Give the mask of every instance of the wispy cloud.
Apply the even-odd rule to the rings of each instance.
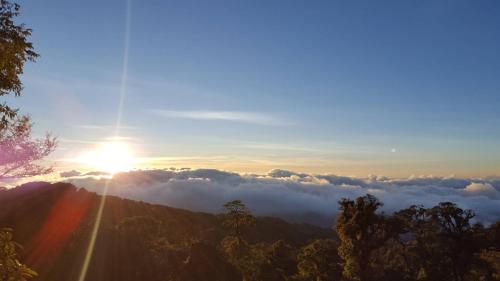
[[[100,142],[96,140],[92,140],[76,139],[62,138],[58,138],[58,141],[62,143],[66,143],[83,144],[97,144]]]
[[[324,151],[307,146],[296,145],[284,143],[241,143],[240,147],[251,149],[261,150],[278,151],[283,151],[304,152],[319,152],[324,153]]]
[[[184,111],[162,110],[151,110],[150,112],[159,116],[174,118],[192,119],[201,120],[215,120],[228,121],[241,122],[261,125],[278,126],[284,126],[293,124],[289,120],[285,120],[276,116],[270,114],[258,112],[234,111]]]
[[[87,124],[83,124],[81,125],[76,125],[72,126],[74,127],[81,130],[86,130],[105,131],[111,131],[115,129],[116,129],[116,125],[99,125]],[[137,128],[138,127],[128,126],[120,126],[120,129],[125,130],[136,130]]]

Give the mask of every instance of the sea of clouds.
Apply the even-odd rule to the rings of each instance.
[[[171,169],[167,170],[142,170],[119,173],[110,178],[98,173],[81,174],[77,170],[61,173],[63,180],[91,191],[102,193],[106,185],[109,194],[125,198],[192,210],[217,213],[222,211],[222,205],[229,200],[240,199],[257,215],[278,216],[294,222],[306,222],[324,226],[332,225],[338,206],[338,201],[343,198],[355,198],[368,193],[374,195],[384,203],[382,211],[389,213],[414,205],[429,207],[445,201],[454,202],[464,209],[471,209],[475,211],[477,220],[487,224],[500,220],[500,179],[472,179],[447,177],[413,177],[402,179],[372,176],[365,178],[356,178],[332,175],[318,175],[299,173],[283,170],[273,170],[264,175],[234,173],[212,169],[182,170]]]

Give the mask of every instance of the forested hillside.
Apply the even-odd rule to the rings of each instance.
[[[452,203],[444,202],[432,208],[413,206],[390,215],[384,215],[377,210],[382,204],[375,196],[367,195],[354,200],[346,199],[339,202],[339,213],[336,219],[332,218],[332,230],[304,224],[291,224],[276,218],[255,218],[241,200],[234,200],[221,207],[221,215],[200,213],[107,196],[94,251],[85,280],[318,280],[355,280],[364,281],[401,280],[452,281],[500,280],[500,222],[487,227],[474,222],[474,212],[460,208]],[[36,280],[78,280],[102,196],[66,183],[51,184],[40,182],[0,191],[0,227],[10,240],[12,233],[15,241],[23,245],[19,259],[38,273]]]
[[[222,223],[224,218],[220,215],[198,213],[109,196],[107,197],[94,253],[86,280],[168,280],[182,277],[183,280],[225,280],[240,279],[240,275],[233,265],[228,263],[220,248],[220,241],[231,232]],[[65,183],[50,184],[41,182],[26,184],[14,189],[0,191],[0,227],[8,227],[14,229],[14,239],[24,246],[20,258],[40,275],[36,280],[77,280],[84,258],[101,196]],[[308,225],[290,224],[276,218],[258,218],[253,226],[247,230],[243,236],[248,243],[266,245],[281,240],[287,245],[298,249],[314,239],[334,238],[334,233],[330,230]]]

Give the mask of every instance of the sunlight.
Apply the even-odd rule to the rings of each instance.
[[[118,172],[125,171],[132,169],[135,162],[130,146],[125,143],[121,142],[116,142],[111,142],[101,143],[96,150],[87,152],[81,155],[78,160],[83,164],[84,164],[90,168],[100,171],[107,172],[113,174]]]

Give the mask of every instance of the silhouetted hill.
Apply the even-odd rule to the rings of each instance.
[[[105,205],[93,255],[86,280],[238,280],[239,276],[236,270],[221,257],[218,248],[223,237],[227,235],[220,215],[200,213],[109,196],[105,198]],[[15,240],[24,245],[22,259],[40,274],[38,280],[77,280],[84,260],[99,205],[102,197],[67,183],[32,182],[12,189],[0,189],[0,227],[10,227],[14,229]],[[267,217],[257,219],[256,225],[244,237],[250,243],[266,242],[271,243],[281,239],[295,247],[303,246],[314,239],[323,238],[333,238],[333,231],[305,224],[291,224],[279,219]],[[204,264],[201,268],[196,261]],[[203,275],[207,279],[198,279]]]

